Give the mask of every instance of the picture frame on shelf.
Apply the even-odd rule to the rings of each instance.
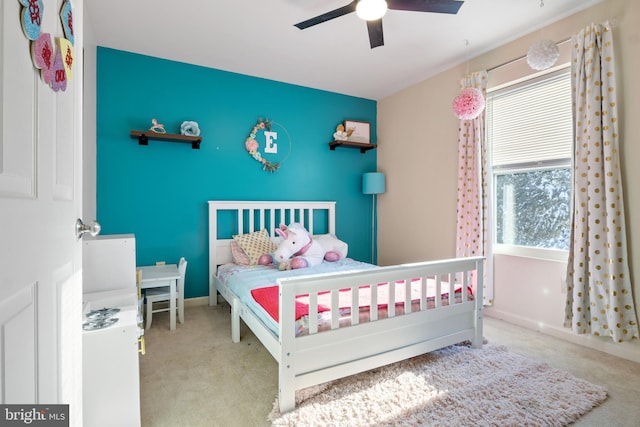
[[[348,139],[351,142],[355,142],[369,144],[371,143],[370,134],[370,123],[361,121],[349,120],[345,120],[344,123],[345,131],[353,130]]]

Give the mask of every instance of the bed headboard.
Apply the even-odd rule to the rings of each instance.
[[[300,222],[313,234],[331,233],[335,234],[335,201],[329,201],[209,201],[209,282],[216,272],[218,266],[225,263],[232,262],[230,243],[234,234],[243,234],[266,229],[271,237],[276,236],[275,230],[281,223],[286,224],[293,222]]]

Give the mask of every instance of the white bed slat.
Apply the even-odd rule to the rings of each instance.
[[[407,313],[411,313],[413,309],[412,304],[412,297],[411,299],[412,293],[412,280],[410,277],[409,279],[405,279],[405,291],[404,308],[404,312]]]
[[[339,316],[340,312],[339,307],[339,290],[335,289],[331,291],[331,329],[339,329]]]
[[[237,226],[238,228],[238,234],[243,234],[244,226],[244,217],[242,213],[242,211],[238,212]]]
[[[352,302],[351,300],[351,325],[357,325],[359,322],[359,287],[351,287]]]
[[[276,225],[275,224],[275,213],[273,209],[266,210],[269,212],[269,219],[268,230],[270,237],[275,237],[276,233],[275,234],[275,229]]]
[[[451,277],[449,274],[445,274],[444,277],[443,282],[449,286],[449,289],[448,294],[449,292],[448,304],[451,305],[455,304],[455,299],[452,300],[451,297],[451,288],[454,287],[454,283],[451,282]]]
[[[466,302],[465,294],[464,289],[466,288],[467,280],[467,276],[466,272],[464,272],[460,275],[461,277],[460,283],[461,285],[461,302]],[[453,292],[455,292],[455,286],[457,282],[453,282],[455,283],[452,283]],[[458,277],[454,276],[454,280]]]
[[[466,292],[470,282],[470,272],[465,272],[464,274],[463,272],[462,291],[462,301],[464,302],[468,301],[468,292]]]
[[[449,288],[448,295],[448,302],[451,306],[452,305],[457,303],[455,296],[455,275],[448,274],[446,280],[448,284]]]
[[[395,317],[396,300],[395,299],[395,290],[396,284],[394,280],[393,280],[389,282],[387,289],[389,294],[388,295],[388,305],[387,307],[388,317]]]
[[[309,334],[316,334],[318,331],[318,297],[317,293],[310,293],[309,296],[309,324],[308,328],[309,330]]]
[[[371,286],[371,292],[370,315],[370,321],[377,321],[378,319],[378,284],[376,283],[372,283]]]

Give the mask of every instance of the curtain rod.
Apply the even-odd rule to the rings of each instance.
[[[526,58],[526,54],[521,56],[492,67],[489,68],[485,71],[489,72],[498,69],[516,62]],[[571,40],[571,37],[564,39],[556,43],[558,45],[563,44]]]

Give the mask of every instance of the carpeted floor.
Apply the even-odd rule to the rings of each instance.
[[[341,426],[461,426],[563,426],[573,422],[607,398],[606,388],[588,382],[541,362],[509,352],[505,346],[487,344],[481,349],[473,349],[466,346],[453,346],[418,357],[297,392],[297,409],[282,415],[277,408],[277,398],[269,418],[275,426],[306,427]]]
[[[230,339],[230,322],[229,307],[225,305],[214,307],[188,305],[185,310],[185,325],[178,324],[175,332],[168,329],[168,312],[154,315],[153,326],[146,332],[147,354],[140,357],[141,399],[142,427],[186,426],[265,427],[272,424],[267,420],[277,393],[277,365],[268,352],[248,329],[241,325],[241,343],[233,344]],[[485,336],[490,344],[506,345],[510,353],[518,354],[547,363],[551,367],[563,370],[579,378],[607,388],[609,396],[603,403],[572,424],[581,427],[618,427],[637,426],[640,419],[640,364],[615,357],[494,319],[485,317]]]

